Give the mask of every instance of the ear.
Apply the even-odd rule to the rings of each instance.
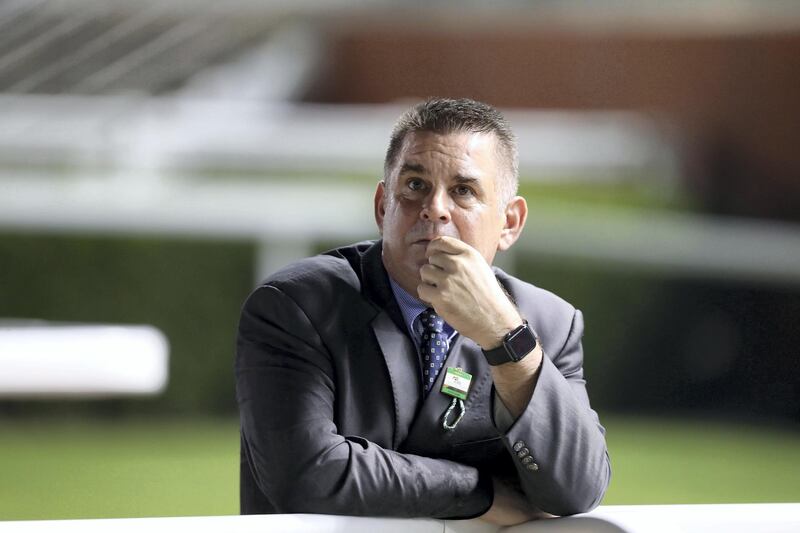
[[[528,211],[527,204],[524,198],[520,196],[515,196],[508,204],[504,212],[505,219],[498,246],[498,251],[504,251],[510,248],[518,239],[524,227],[527,217]]]
[[[385,181],[379,181],[375,192],[374,203],[374,213],[375,219],[380,235],[383,235],[383,223],[385,212]]]

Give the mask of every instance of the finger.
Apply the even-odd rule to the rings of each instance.
[[[417,294],[419,299],[425,303],[432,306],[435,299],[437,293],[437,289],[433,286],[425,283],[422,283],[417,286]]]
[[[455,255],[443,253],[436,253],[428,257],[428,263],[450,273],[456,271],[458,262]]]
[[[426,256],[429,256],[435,253],[460,254],[466,252],[468,245],[455,238],[446,236],[442,236],[436,238],[429,242],[426,251]]]
[[[420,269],[420,278],[424,283],[435,286],[439,286],[447,274],[440,268],[430,264],[424,264]]]

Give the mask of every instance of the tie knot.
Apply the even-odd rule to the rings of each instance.
[[[425,332],[442,333],[444,325],[443,319],[438,315],[435,312],[432,308],[428,308],[420,314],[421,323]]]

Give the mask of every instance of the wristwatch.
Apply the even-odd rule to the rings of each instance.
[[[522,359],[536,348],[537,344],[537,336],[526,320],[523,324],[506,334],[501,345],[496,348],[487,351],[482,350],[489,364],[493,366],[499,365],[510,362],[516,362]]]

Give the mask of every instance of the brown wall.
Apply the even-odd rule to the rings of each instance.
[[[448,22],[446,29],[434,21],[409,17],[393,19],[384,15],[337,21],[328,25],[328,54],[326,67],[307,99],[326,102],[381,102],[430,96],[469,96],[503,107],[606,109],[632,109],[646,111],[664,122],[677,125],[684,133],[687,143],[686,160],[689,185],[701,195],[710,211],[800,220],[800,31],[703,34],[663,31],[555,29],[539,22],[479,25]]]

